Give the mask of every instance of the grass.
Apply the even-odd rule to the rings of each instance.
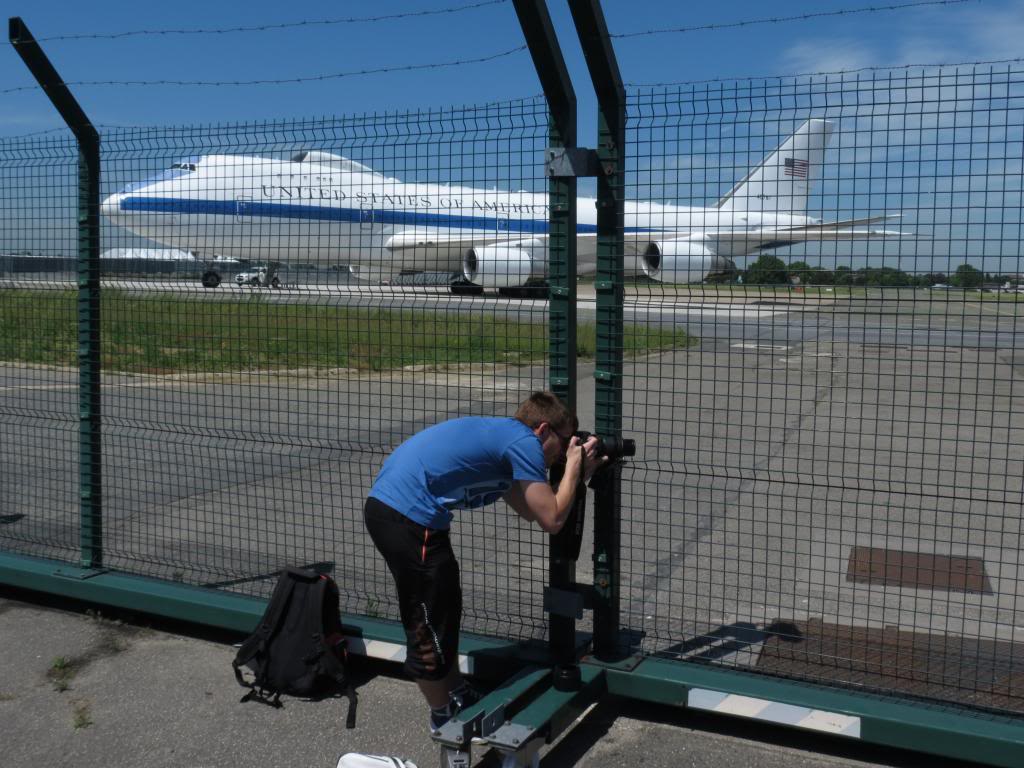
[[[91,717],[91,706],[89,702],[85,701],[75,701],[72,707],[72,725],[75,730],[83,729],[93,724]]]
[[[380,371],[412,366],[444,368],[467,363],[531,364],[544,360],[548,351],[548,325],[483,315],[276,303],[244,300],[196,301],[185,298],[140,296],[121,291],[104,290],[101,312],[102,366],[107,371],[157,374],[348,368],[358,371]],[[77,365],[77,291],[4,291],[0,303],[0,361],[69,366]],[[628,326],[623,343],[627,356],[690,346],[695,341],[682,330]],[[591,323],[578,327],[578,356],[583,359],[594,356],[595,330]]]
[[[1024,303],[1024,294],[1018,293],[987,293],[969,292],[966,298],[967,301],[975,301],[1003,303],[1011,304]]]
[[[64,656],[59,656],[54,659],[46,675],[51,681],[55,690],[59,692],[66,692],[70,687],[70,683],[77,671],[74,661]]]

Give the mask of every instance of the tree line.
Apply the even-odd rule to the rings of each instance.
[[[1018,276],[985,273],[970,264],[963,263],[951,274],[939,272],[911,273],[891,267],[865,267],[855,270],[847,266],[839,266],[833,270],[811,265],[803,261],[794,261],[788,265],[776,256],[765,254],[752,263],[747,269],[723,276],[724,281],[753,285],[794,285],[912,287],[927,287],[939,284],[960,288],[976,288],[988,283],[993,284],[1018,283]]]

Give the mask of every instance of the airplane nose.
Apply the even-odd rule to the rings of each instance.
[[[122,194],[113,194],[102,201],[100,205],[100,213],[110,219],[115,219],[120,215]]]

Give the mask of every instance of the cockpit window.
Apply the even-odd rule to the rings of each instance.
[[[376,176],[382,175],[367,166],[345,157],[327,152],[316,150],[303,150],[291,155],[291,162],[314,164],[328,166],[342,171],[364,173]]]
[[[188,163],[182,162],[180,163],[174,163],[170,165],[169,169],[178,169],[193,172],[196,170],[196,163]]]

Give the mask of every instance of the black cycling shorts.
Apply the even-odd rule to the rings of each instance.
[[[369,497],[364,506],[365,524],[373,542],[384,558],[395,580],[402,622],[407,638],[406,672],[413,678],[430,681],[444,679],[457,659],[462,600],[459,571],[447,530],[430,529],[413,521],[377,499]]]

